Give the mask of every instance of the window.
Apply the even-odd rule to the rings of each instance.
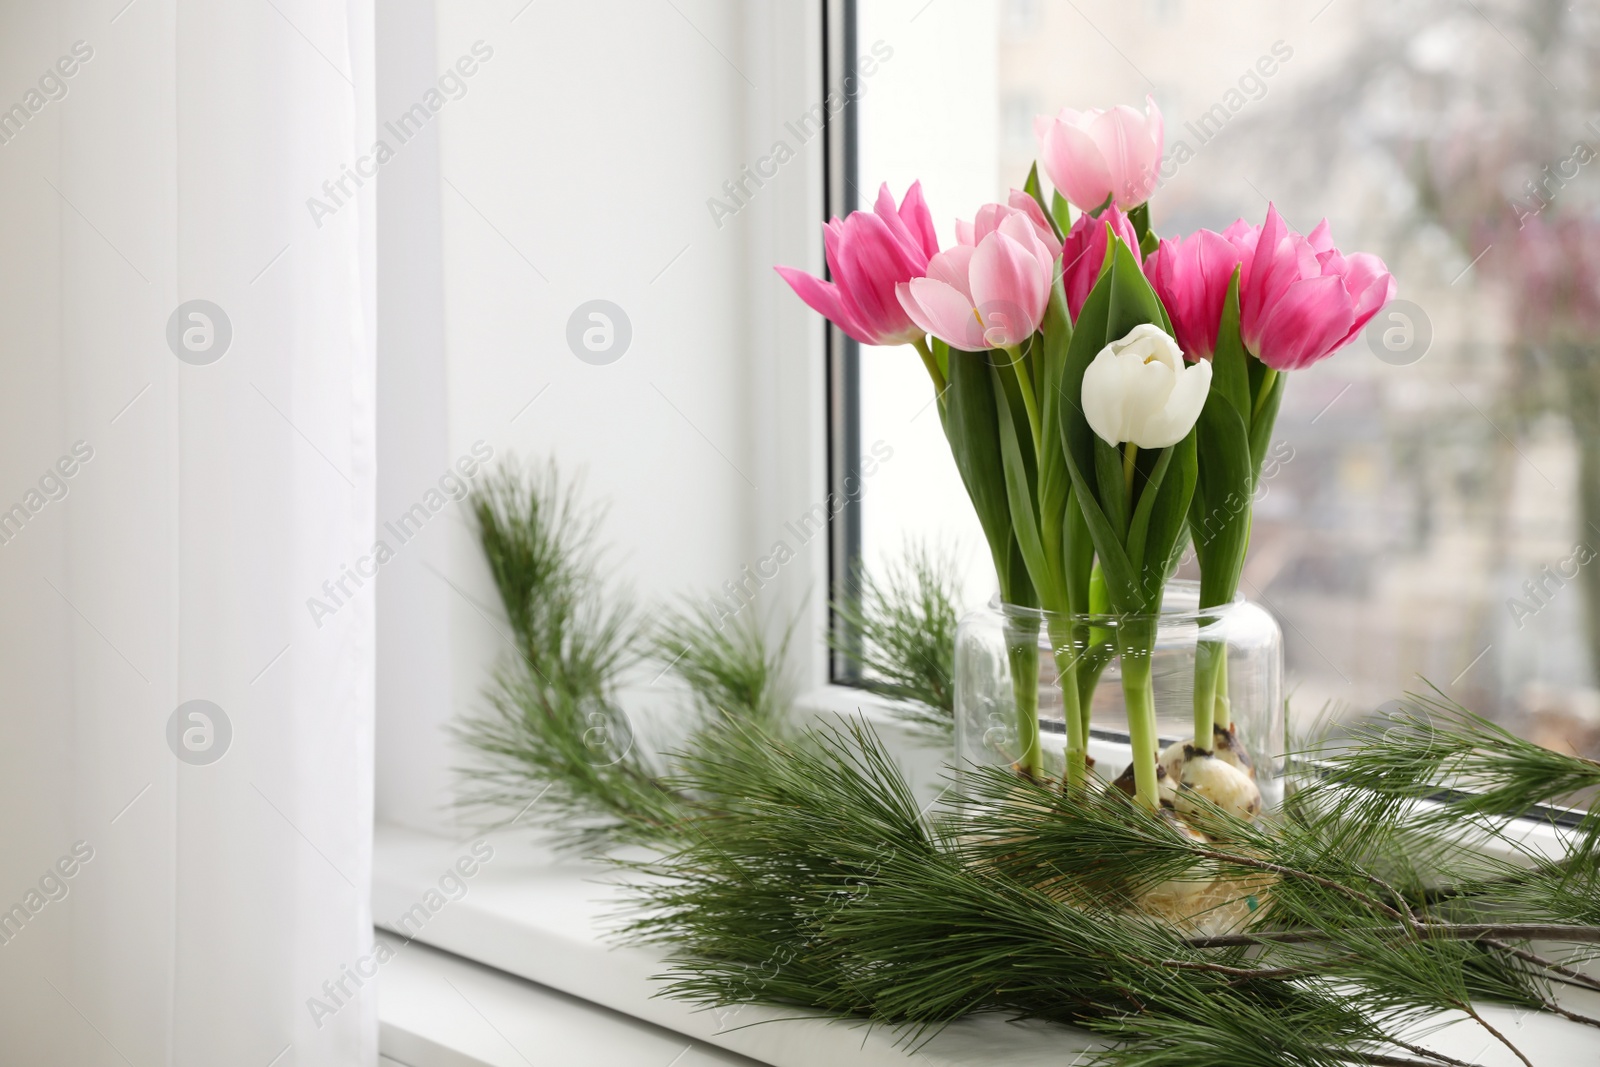
[[[1293,706],[1304,717],[1328,707],[1345,719],[1368,715],[1426,679],[1450,696],[1548,745],[1598,754],[1600,750],[1600,297],[1600,222],[1595,221],[1596,130],[1584,122],[1599,102],[1560,72],[1586,70],[1600,41],[1595,21],[1573,12],[1555,33],[1521,0],[1466,9],[1347,3],[1289,6],[1254,0],[1193,20],[1146,18],[1145,6],[1078,0],[992,5],[928,4],[923,0],[858,0],[847,7],[851,52],[882,42],[894,51],[850,108],[834,184],[869,202],[883,181],[898,195],[920,178],[945,244],[954,240],[953,221],[1021,184],[1034,152],[1017,133],[1016,102],[1101,107],[1154,95],[1165,114],[1167,160],[1152,208],[1156,231],[1169,235],[1261,218],[1272,200],[1298,230],[1309,231],[1326,210],[1340,248],[1380,254],[1399,280],[1399,302],[1338,356],[1292,377],[1260,495],[1244,592],[1273,609],[1285,630]],[[991,564],[912,353],[853,349],[833,361],[834,441],[893,450],[871,478],[836,545],[835,576],[894,557],[910,538],[932,539],[960,553],[969,604],[993,593]]]

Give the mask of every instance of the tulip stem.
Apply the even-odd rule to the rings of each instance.
[[[1034,396],[1030,378],[1020,348],[1009,348],[1005,350],[1010,357],[1010,363],[1015,375],[1029,422],[1036,457],[1042,450],[1042,429],[1037,400]]]
[[[1132,505],[1133,489],[1138,446],[1133,442],[1129,441],[1124,444],[1123,471],[1126,491],[1129,502],[1130,510]]]
[[[1276,377],[1279,372],[1274,368],[1266,367],[1261,382],[1260,390],[1255,400],[1252,415],[1252,423],[1260,417],[1268,399],[1272,392]]]
[[[1219,688],[1226,665],[1227,646],[1219,641],[1203,638],[1197,642],[1194,699],[1194,745],[1207,751],[1213,748],[1213,729],[1215,725],[1227,726],[1226,716],[1217,714],[1224,706],[1219,700]]]
[[[1047,618],[1063,701],[1063,713],[1066,735],[1064,784],[1071,789],[1079,789],[1088,782],[1088,752],[1087,718],[1083,713],[1077,668],[1079,657],[1079,642],[1075,641],[1074,627],[1068,618],[1051,612]]]
[[[917,338],[912,343],[917,350],[934,384],[937,393],[941,399],[947,387],[945,376],[941,370],[935,357],[925,339]]]
[[[1018,618],[1009,622],[1007,628],[1007,654],[1011,673],[1015,706],[1019,755],[1014,765],[1015,770],[1036,782],[1043,782],[1044,768],[1038,713],[1039,657],[1039,623],[1036,619]]]
[[[1157,772],[1159,739],[1156,720],[1151,661],[1154,646],[1155,624],[1153,617],[1133,617],[1123,619],[1118,631],[1118,645],[1135,783],[1135,801],[1151,811],[1160,807],[1160,792]]]

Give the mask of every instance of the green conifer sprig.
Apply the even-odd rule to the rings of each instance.
[[[601,515],[582,504],[575,485],[562,481],[552,464],[525,467],[513,461],[496,470],[469,498],[469,507],[513,637],[515,652],[497,667],[481,706],[452,726],[453,735],[469,759],[458,768],[460,808],[482,821],[528,820],[560,829],[562,844],[593,853],[624,843],[661,844],[690,825],[685,815],[695,802],[666,778],[674,765],[638,738],[617,696],[626,672],[651,658],[688,688],[694,711],[687,751],[716,752],[722,723],[733,720],[778,729],[789,707],[783,664],[789,638],[770,647],[754,615],[730,622],[693,603],[643,619],[626,591],[608,586],[598,532]]]
[[[884,567],[881,573],[862,568],[857,574],[850,595],[831,605],[841,625],[827,634],[830,647],[855,663],[861,669],[862,685],[896,700],[895,712],[908,721],[928,728],[939,738],[954,734],[954,650],[960,603],[959,574],[953,554],[915,542],[908,544],[902,557]]]
[[[708,1004],[760,1002],[811,1008],[892,1025],[915,1043],[956,1018],[981,1011],[1075,1023],[1110,1041],[1104,1061],[1141,1067],[1304,1064],[1460,1067],[1418,1037],[1443,1011],[1461,1011],[1520,1057],[1513,1040],[1477,1011],[1486,1002],[1550,1011],[1581,1025],[1600,1025],[1568,1001],[1573,990],[1600,991],[1583,964],[1600,956],[1600,848],[1596,847],[1600,764],[1536,747],[1434,695],[1414,698],[1403,718],[1362,732],[1342,749],[1304,754],[1314,770],[1269,820],[1242,824],[1216,808],[1189,814],[1202,838],[1106,789],[1049,787],[1003,771],[970,773],[931,811],[923,808],[883,745],[863,723],[800,731],[787,723],[781,643],[771,648],[752,618],[734,624],[689,606],[645,623],[603,579],[591,512],[547,469],[503,472],[473,496],[474,513],[517,650],[496,676],[483,708],[456,727],[473,758],[463,772],[465,804],[558,827],[568,843],[602,852],[624,843],[649,845],[651,859],[624,864],[642,878],[626,936],[669,947],[668,994]],[[696,718],[680,750],[659,758],[635,743],[616,696],[622,672],[648,655],[687,685]],[[1182,881],[1229,886],[1227,932],[1200,932],[1144,916],[1146,894]],[[913,563],[875,608],[898,636],[878,642],[883,657],[911,656],[917,619],[941,614],[930,571]],[[1528,816],[1561,826],[1556,853],[1524,844]],[[915,679],[922,667],[905,663],[882,676]],[[1589,803],[1573,817],[1550,806]]]
[[[814,1007],[900,1026],[911,1041],[964,1014],[989,1010],[1075,1023],[1116,1037],[1116,1063],[1192,1063],[1449,1063],[1405,1036],[1448,1010],[1468,1013],[1496,1039],[1512,1043],[1476,1010],[1484,1002],[1556,1011],[1595,1026],[1558,1000],[1572,966],[1529,951],[1534,936],[1581,947],[1600,943],[1600,927],[1517,906],[1513,897],[1430,906],[1422,890],[1459,874],[1482,880],[1486,868],[1470,849],[1439,847],[1446,864],[1425,879],[1410,872],[1402,854],[1417,833],[1401,808],[1375,810],[1352,790],[1317,785],[1295,796],[1276,828],[1234,824],[1219,810],[1198,818],[1218,839],[1197,841],[1111,792],[1070,795],[999,772],[977,774],[950,804],[924,815],[870,729],[858,725],[775,744],[752,735],[684,783],[707,799],[707,821],[687,845],[646,868],[659,880],[643,883],[631,934],[673,948],[670,994],[707,1003],[763,1002]],[[1140,893],[1168,879],[1234,877],[1264,905],[1246,930],[1220,937],[1192,936],[1134,913]],[[1463,712],[1444,740],[1457,747],[1491,737]],[[1532,787],[1549,769],[1510,761],[1506,774]],[[1357,752],[1329,757],[1334,776],[1367,766]],[[1358,859],[1340,850],[1355,823],[1368,845]],[[1393,738],[1414,759],[1428,751],[1420,737]],[[1575,885],[1570,854],[1558,868],[1566,883]],[[1488,872],[1498,879],[1515,868],[1490,862]]]

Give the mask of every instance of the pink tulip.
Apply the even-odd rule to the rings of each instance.
[[[1053,185],[1071,203],[1085,212],[1097,209],[1110,197],[1125,212],[1147,201],[1154,189],[1164,141],[1163,118],[1153,99],[1147,96],[1145,114],[1123,104],[1106,111],[1095,109],[1084,111],[1065,108],[1054,118],[1042,115],[1034,118],[1040,164]]]
[[[1346,256],[1334,248],[1326,219],[1307,237],[1290,230],[1271,204],[1265,222],[1258,230],[1238,221],[1223,233],[1243,254],[1244,266],[1240,288],[1241,332],[1247,349],[1268,366],[1279,371],[1300,369],[1320,361],[1350,342],[1394,294],[1397,285],[1380,258],[1363,252]]]
[[[1085,301],[1100,275],[1109,246],[1107,226],[1133,250],[1138,250],[1138,241],[1131,223],[1122,211],[1113,206],[1097,217],[1082,213],[1067,233],[1061,258],[1065,296],[1071,318],[1075,321]]]
[[[895,289],[905,311],[919,327],[957,349],[969,351],[1019,346],[1037,330],[1044,317],[1056,257],[1061,249],[1037,204],[1028,195],[1013,191],[1009,205],[987,204],[972,223],[957,222],[958,245],[932,256],[925,276],[902,282]]]
[[[1036,235],[1052,251],[1052,255],[1059,255],[1062,246],[1038,202],[1030,194],[1013,188],[1009,193],[1007,204],[989,203],[980,208],[972,222],[957,220],[955,226],[959,244],[975,246],[1005,219],[1017,215],[1026,216]]]
[[[866,345],[896,345],[921,340],[925,334],[907,314],[896,295],[897,286],[923,277],[939,248],[931,217],[918,182],[912,184],[898,209],[886,183],[881,188],[873,213],[854,211],[844,219],[832,218],[825,227],[825,255],[833,282],[825,281],[798,269],[780,266],[775,269],[809,306],[840,327],[847,335]]]
[[[1164,239],[1144,263],[1145,273],[1172,321],[1176,338],[1188,361],[1210,360],[1214,352],[1227,289],[1235,269],[1244,259],[1246,250],[1223,234],[1203,229],[1182,239]]]

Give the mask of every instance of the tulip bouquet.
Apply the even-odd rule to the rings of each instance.
[[[1037,781],[1043,766],[1037,714],[1039,626],[1049,626],[1065,709],[1067,787],[1087,782],[1089,697],[1109,655],[1120,656],[1133,759],[1120,782],[1145,807],[1159,808],[1184,784],[1231,811],[1253,814],[1248,767],[1236,753],[1227,698],[1224,649],[1202,640],[1196,662],[1193,740],[1159,753],[1149,664],[1165,585],[1191,541],[1201,570],[1201,609],[1227,604],[1237,592],[1250,533],[1252,501],[1288,372],[1309,366],[1345,346],[1394,293],[1394,281],[1378,258],[1336,250],[1325,221],[1306,236],[1291,230],[1271,205],[1260,227],[1241,220],[1222,230],[1159,240],[1148,212],[1163,144],[1162,118],[1152,99],[1144,109],[1067,110],[1036,121],[1040,156],[1022,188],[955,225],[956,245],[941,249],[919,183],[897,204],[885,184],[873,209],[828,222],[824,247],[831,281],[781,266],[778,271],[804,301],[862,344],[915,347],[934,387],[945,435],[988,542],[1004,603],[1016,606],[1007,640],[1022,754],[1015,769]],[[1110,614],[1120,623],[1097,633],[1073,632],[1073,619]],[[1039,170],[1055,188],[1046,199]]]

